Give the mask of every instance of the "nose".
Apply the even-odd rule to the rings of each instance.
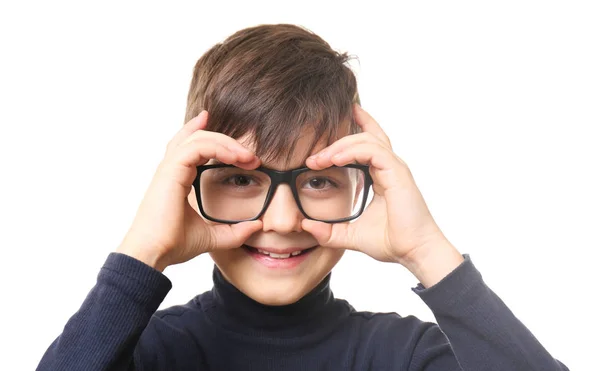
[[[297,205],[290,187],[286,184],[280,184],[275,191],[270,203],[262,217],[264,232],[271,231],[281,234],[285,234],[293,232],[302,232],[301,221],[304,218]]]

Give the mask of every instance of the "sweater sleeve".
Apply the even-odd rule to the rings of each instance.
[[[153,315],[172,287],[170,280],[160,272],[133,258],[119,253],[111,253],[99,273],[96,284],[87,296],[81,307],[68,321],[61,335],[52,343],[43,356],[38,366],[38,371],[55,370],[86,370],[90,371],[109,370],[113,371],[120,370],[146,369],[145,365],[134,364],[134,355],[141,352],[148,354],[152,350],[135,348],[140,337]],[[135,360],[142,359],[136,355]]]
[[[475,267],[469,255],[465,254],[463,263],[438,283],[426,289],[420,283],[413,290],[431,309],[440,327],[432,326],[424,333],[416,347],[409,370],[438,371],[454,370],[473,371],[485,370],[490,371],[528,370],[563,371],[569,369],[550,355],[527,328],[520,322],[503,302],[484,282],[480,273]]]

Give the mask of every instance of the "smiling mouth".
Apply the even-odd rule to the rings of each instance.
[[[309,253],[319,246],[315,246],[307,249],[297,251],[292,253],[280,254],[269,252],[262,250],[260,250],[254,247],[243,244],[242,247],[251,253],[265,255],[263,256],[268,256],[272,258],[279,259],[287,259],[296,257],[304,255]]]

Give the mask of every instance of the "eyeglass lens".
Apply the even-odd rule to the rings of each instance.
[[[204,170],[200,176],[200,200],[205,213],[212,218],[229,221],[237,221],[255,218],[262,211],[271,185],[271,178],[265,173],[258,170],[246,170],[235,167],[221,167]],[[345,218],[355,215],[362,208],[364,181],[364,172],[360,169],[341,167],[334,167],[321,170],[310,170],[298,174],[295,184],[301,207],[310,218],[327,221]]]

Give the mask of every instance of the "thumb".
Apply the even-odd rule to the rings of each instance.
[[[349,224],[341,223],[331,224],[307,219],[302,220],[302,228],[306,231],[313,235],[313,236],[321,246],[333,248],[341,248],[354,250],[351,243],[351,239],[349,237]]]
[[[226,224],[211,225],[210,228],[214,238],[215,243],[214,248],[217,249],[239,248],[252,234],[258,231],[262,228],[262,220],[255,220],[253,221],[242,222],[230,225]]]

